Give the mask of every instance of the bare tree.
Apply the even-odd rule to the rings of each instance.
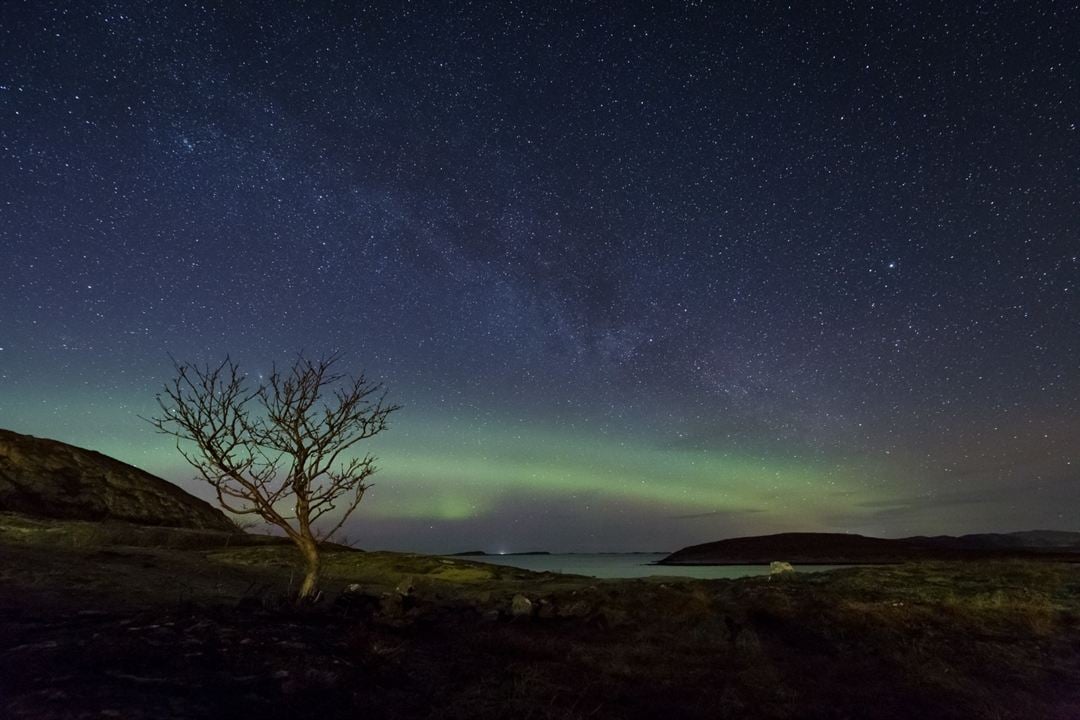
[[[320,544],[338,531],[363,498],[376,467],[373,455],[349,452],[358,443],[386,429],[388,416],[400,407],[386,402],[382,386],[368,382],[362,374],[354,378],[334,372],[337,356],[311,360],[300,354],[290,368],[281,372],[275,367],[268,377],[253,385],[229,357],[216,366],[174,362],[176,375],[156,398],[163,414],[147,419],[159,432],[175,436],[178,451],[214,489],[220,506],[236,516],[255,515],[281,529],[298,547],[306,564],[306,575],[299,592],[300,600],[310,599],[316,591],[320,570]],[[326,516],[327,526],[320,532],[315,525]]]

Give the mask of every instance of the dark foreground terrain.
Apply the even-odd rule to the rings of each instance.
[[[298,582],[290,547],[268,542],[221,545],[221,536],[0,516],[0,716],[8,718],[189,718],[222,717],[283,718],[1080,718],[1080,566],[1035,561],[931,562],[727,581],[645,580],[603,582],[423,556],[338,550],[328,557],[325,599],[301,611],[282,603],[282,591]]]

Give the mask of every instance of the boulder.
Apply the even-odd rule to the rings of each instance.
[[[387,620],[397,620],[403,618],[407,610],[403,596],[395,592],[396,593],[384,593],[380,599],[378,613],[381,618]]]
[[[557,614],[555,604],[549,600],[541,598],[537,604],[536,616],[541,619],[550,619],[555,618]]]
[[[381,597],[366,591],[360,584],[349,584],[337,598],[334,604],[340,608],[364,618],[370,618],[382,610],[383,601]]]
[[[562,618],[585,618],[593,614],[594,608],[592,604],[583,599],[572,599],[567,602],[558,604],[555,611],[556,616]]]
[[[776,575],[786,573],[792,573],[796,571],[790,563],[782,561],[774,561],[770,563],[770,575]]]
[[[416,594],[416,586],[413,578],[410,576],[399,582],[395,589],[395,592],[402,597],[410,597]]]
[[[529,598],[522,594],[516,594],[512,599],[510,612],[511,616],[516,618],[521,617],[531,617],[534,611],[534,604]]]

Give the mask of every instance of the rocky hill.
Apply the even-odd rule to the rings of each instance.
[[[222,512],[171,483],[132,466],[96,452],[52,440],[38,438],[0,429],[0,511],[32,516],[76,520],[114,520],[144,525],[207,530],[235,531],[235,527]]]

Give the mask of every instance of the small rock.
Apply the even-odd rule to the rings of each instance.
[[[395,592],[396,593],[387,593],[382,596],[379,609],[380,615],[386,618],[398,618],[404,615],[405,609],[403,600],[404,596]]]
[[[556,617],[556,607],[552,602],[546,599],[541,599],[538,604],[537,617],[541,619],[550,619]]]
[[[790,563],[782,561],[774,561],[770,563],[770,575],[776,575],[786,573],[792,573],[796,571]]]
[[[352,613],[356,613],[363,617],[369,617],[378,611],[382,604],[382,599],[376,595],[365,592],[359,585],[352,585],[335,600],[335,605]]]
[[[623,626],[630,623],[630,617],[627,612],[617,607],[613,606],[604,609],[596,615],[593,622],[602,627],[608,627]]]
[[[407,577],[399,583],[395,589],[395,592],[402,597],[411,597],[415,592],[416,588],[412,577]]]
[[[559,605],[556,609],[556,616],[566,618],[583,618],[589,616],[593,611],[592,605],[584,600],[575,600],[563,605]]]

